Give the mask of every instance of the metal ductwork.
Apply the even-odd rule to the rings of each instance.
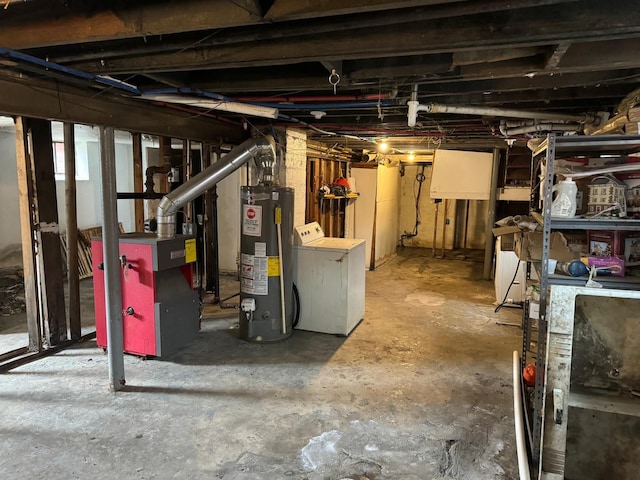
[[[230,151],[225,157],[201,172],[173,191],[162,198],[157,208],[157,234],[159,238],[174,238],[176,230],[176,212],[187,203],[205,192],[250,160],[266,157],[263,163],[271,163],[276,159],[274,143],[269,139],[262,137],[247,140]]]

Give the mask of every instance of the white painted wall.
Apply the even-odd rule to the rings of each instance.
[[[219,259],[221,272],[228,273],[237,273],[237,260],[240,250],[240,221],[241,217],[240,208],[240,188],[246,184],[247,166],[243,167],[218,183],[218,217],[219,239]],[[306,180],[306,132],[296,129],[287,129],[285,135],[286,141],[284,165],[280,169],[280,184],[295,189],[294,204],[294,226],[305,224]],[[251,172],[250,177],[252,182],[256,182],[256,176]]]
[[[86,228],[100,225],[102,221],[99,128],[81,125],[75,125],[76,166],[78,177],[76,181],[77,199],[78,228]],[[13,226],[0,229],[0,256],[7,251],[19,249],[21,244],[19,221],[16,156],[15,149],[15,135],[13,126],[4,125],[0,130],[0,201],[4,206],[0,211],[0,224]],[[118,191],[133,192],[133,176],[132,141],[129,133],[117,131],[115,135],[117,186]],[[126,231],[133,231],[135,219],[133,200],[118,200],[118,217]],[[62,232],[66,229],[64,180],[56,180],[56,189],[59,223]],[[52,122],[52,139],[56,142],[63,142],[62,122]],[[157,142],[149,137],[143,139],[143,169],[146,168],[147,147],[157,146]]]
[[[0,246],[0,265],[6,262],[7,266],[21,264],[20,218],[17,200],[18,196],[17,176],[15,142],[15,135],[14,130],[3,127],[0,131],[0,199],[3,206],[0,210]]]
[[[374,260],[376,264],[381,260],[395,253],[398,240],[400,197],[400,178],[398,165],[381,165],[376,168],[360,168],[352,165],[351,175],[355,180],[356,187],[360,195],[354,204],[354,237],[366,239],[366,263],[368,269],[371,265],[372,245],[374,245]]]
[[[380,260],[395,253],[398,240],[399,204],[400,183],[399,166],[397,165],[378,166],[377,184],[376,227],[375,259],[376,263]]]
[[[417,236],[404,241],[405,246],[433,248],[433,240],[436,205],[430,195],[430,185],[432,170],[431,166],[427,166],[424,171],[425,179],[423,184],[419,207],[420,217],[420,223]],[[405,164],[405,173],[400,182],[400,208],[398,238],[404,233],[413,231],[415,220],[415,200],[418,187],[416,177],[421,171],[421,166]],[[459,230],[463,230],[466,215],[464,201],[448,200],[447,216],[448,222],[445,226],[444,211],[444,201],[439,204],[438,223],[436,233],[436,245],[439,250],[442,245],[443,228],[446,228],[445,245],[446,250],[454,248],[454,232],[457,237],[459,246],[462,247],[463,231],[455,232],[456,224]],[[467,248],[483,249],[485,244],[485,228],[488,211],[488,201],[471,200],[470,205],[467,232]]]
[[[365,263],[368,269],[371,263],[371,251],[374,229],[375,208],[377,195],[377,169],[371,168],[352,168],[351,172],[351,176],[355,181],[356,188],[360,195],[354,202],[354,238],[359,238],[364,239],[366,243],[365,247],[366,253]]]
[[[241,186],[246,185],[246,176],[247,166],[244,166],[218,183],[217,187],[218,199],[218,227],[219,233],[218,237],[219,257],[220,271],[226,273],[237,273],[237,261],[240,250],[240,222],[241,218],[240,205],[240,194]]]

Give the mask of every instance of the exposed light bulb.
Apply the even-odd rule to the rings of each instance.
[[[408,160],[410,161],[414,161],[415,159],[415,154],[412,152],[410,152],[408,156]]]
[[[384,141],[380,143],[379,143],[377,148],[379,152],[383,153],[387,152],[388,148],[389,148],[388,144]]]

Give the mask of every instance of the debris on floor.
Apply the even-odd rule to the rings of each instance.
[[[11,316],[25,311],[25,300],[23,272],[21,268],[4,268],[0,270],[0,316]]]

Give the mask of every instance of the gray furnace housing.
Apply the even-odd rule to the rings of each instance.
[[[241,284],[240,303],[250,298],[255,300],[255,311],[250,312],[241,308],[239,322],[241,339],[252,341],[275,341],[284,339],[291,335],[295,310],[293,299],[293,249],[292,244],[294,189],[285,187],[259,185],[241,187],[241,251],[240,268]],[[278,255],[278,238],[275,212],[277,207],[281,208],[282,255],[281,261],[284,275],[285,319],[286,330],[283,332]]]

